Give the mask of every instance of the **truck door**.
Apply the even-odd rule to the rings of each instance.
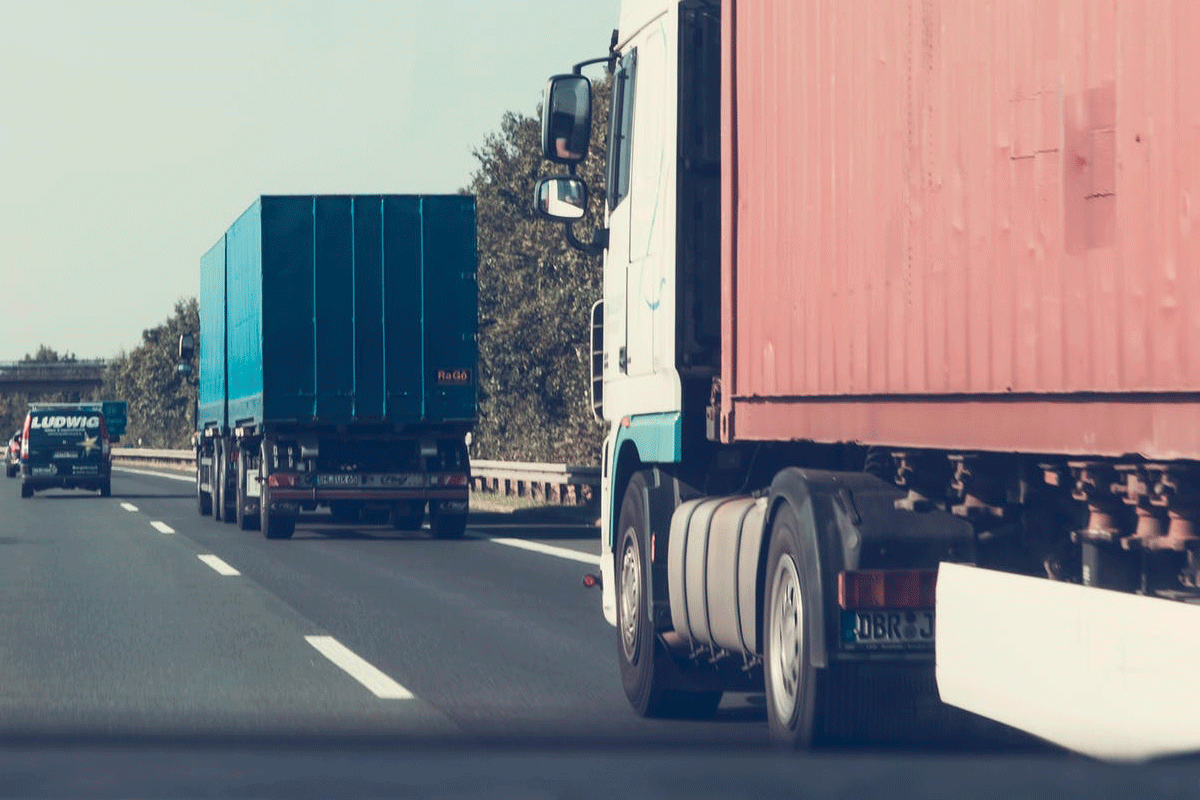
[[[610,258],[622,258],[625,270],[609,269],[609,273],[624,273],[623,293],[625,314],[624,373],[630,376],[643,376],[673,369],[673,313],[674,270],[667,242],[674,223],[670,216],[673,177],[672,132],[667,129],[675,105],[667,68],[668,17],[663,16],[638,34],[635,47],[623,56],[615,85],[611,152],[617,157],[609,178],[613,190],[612,232],[617,237],[610,251]]]

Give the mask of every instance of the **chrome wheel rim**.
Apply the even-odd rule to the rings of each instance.
[[[768,675],[778,717],[783,720],[790,720],[795,710],[800,678],[804,631],[803,616],[803,603],[795,564],[790,555],[784,554],[779,560],[772,582],[770,640],[770,657],[768,665]]]
[[[640,600],[640,557],[636,534],[632,530],[626,534],[622,557],[621,578],[621,636],[624,655],[631,664],[636,657],[638,645]]]

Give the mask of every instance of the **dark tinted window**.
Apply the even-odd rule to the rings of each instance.
[[[89,440],[99,443],[103,437],[103,418],[100,412],[70,408],[63,409],[47,409],[30,412],[29,439],[31,449],[39,446],[82,445]]]
[[[619,69],[615,77],[610,120],[608,170],[607,182],[609,209],[615,208],[628,195],[630,173],[629,164],[630,156],[632,113],[635,93],[636,49],[625,55],[621,60]]]

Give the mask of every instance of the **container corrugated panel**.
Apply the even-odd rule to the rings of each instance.
[[[726,438],[858,440],[900,445],[1200,457],[1200,356],[1200,140],[1200,5],[1190,0],[1013,0],[991,3],[914,0],[891,2],[727,0],[724,5],[724,185],[725,197],[723,418]]]
[[[476,415],[475,376],[477,315],[475,213],[474,198],[463,196],[262,196],[228,231],[230,306],[230,424],[270,422],[324,423],[385,422],[404,425],[472,422]]]
[[[226,241],[223,235],[201,259],[200,304],[200,325],[198,349],[199,372],[198,387],[197,430],[212,427],[223,429],[227,426],[226,405],[225,337]]]

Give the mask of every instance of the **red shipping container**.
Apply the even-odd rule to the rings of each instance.
[[[727,440],[861,441],[899,447],[1200,458],[1200,4],[1192,0],[860,0],[725,0],[723,11],[723,294],[722,437]]]

